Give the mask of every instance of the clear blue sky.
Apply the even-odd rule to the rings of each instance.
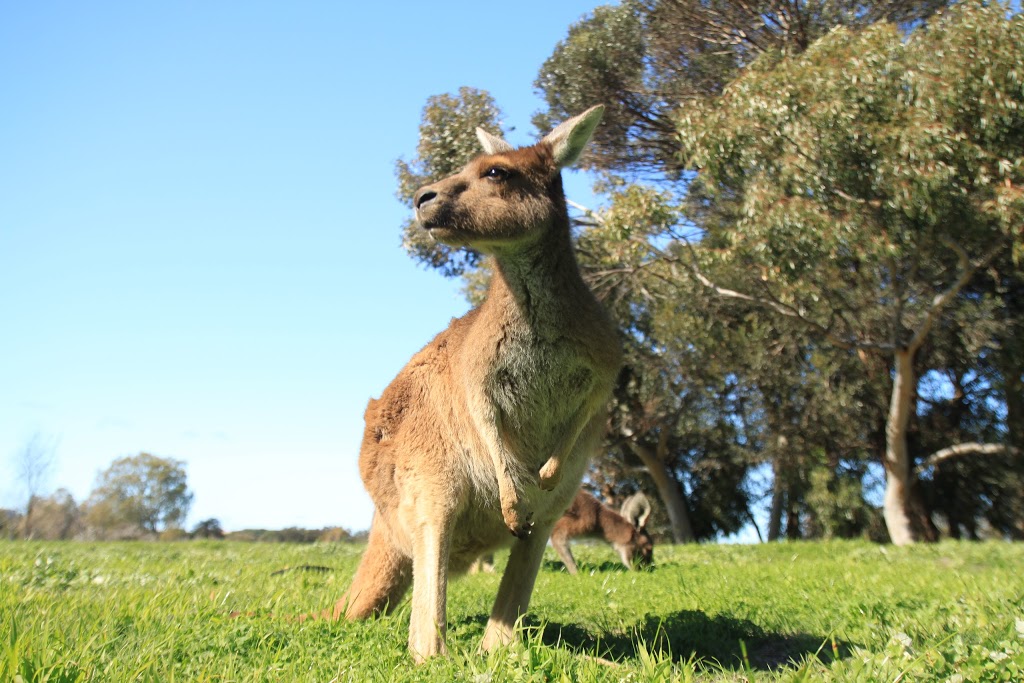
[[[380,392],[411,355],[466,307],[457,284],[416,266],[399,247],[399,227],[410,210],[395,199],[394,161],[414,156],[421,111],[427,97],[468,85],[490,90],[504,111],[514,144],[531,141],[530,115],[542,106],[531,88],[539,67],[571,25],[599,2],[522,0],[516,3],[177,2],[7,2],[0,9],[0,431],[0,508],[24,504],[12,461],[35,432],[57,441],[57,463],[45,489],[68,488],[80,502],[112,459],[144,451],[185,461],[195,499],[188,524],[214,516],[228,529],[370,525],[372,505],[358,477],[357,458],[365,401]]]

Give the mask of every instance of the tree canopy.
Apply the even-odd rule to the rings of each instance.
[[[187,516],[194,495],[188,490],[185,462],[168,458],[162,458],[146,453],[120,458],[112,463],[108,469],[99,474],[94,488],[85,506],[87,519],[91,525],[101,528],[134,527],[149,533],[158,533],[167,529],[180,527]]]
[[[894,541],[907,543],[924,531],[912,528],[913,479],[906,439],[918,383],[917,355],[943,320],[953,316],[966,323],[966,333],[991,327],[1000,299],[968,290],[1017,241],[1024,218],[1024,84],[1019,64],[1024,50],[1024,21],[1006,19],[1002,8],[966,5],[953,8],[937,21],[905,37],[893,24],[879,24],[858,32],[836,29],[793,58],[761,57],[718,97],[689,104],[678,116],[681,152],[711,201],[721,192],[737,203],[735,219],[717,233],[716,250],[702,254],[710,268],[723,261],[735,282],[709,280],[696,265],[695,276],[720,294],[757,303],[774,314],[796,319],[835,348],[885,355],[893,366],[894,382],[886,427],[886,522]]]

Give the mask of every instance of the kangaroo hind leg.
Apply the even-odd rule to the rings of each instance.
[[[527,611],[537,574],[539,570],[550,531],[550,526],[540,529],[541,533],[535,533],[514,543],[506,568],[499,586],[498,594],[489,620],[486,627],[481,647],[484,651],[489,651],[500,645],[510,643],[514,638],[514,630],[517,620]]]
[[[563,562],[569,574],[574,575],[578,573],[578,569],[570,549],[569,544],[568,536],[563,532],[556,530],[550,538],[551,544]]]
[[[370,529],[367,547],[348,591],[336,604],[333,613],[333,618],[361,619],[376,614],[386,614],[394,609],[407,591],[412,582],[412,560],[396,548],[376,518]]]

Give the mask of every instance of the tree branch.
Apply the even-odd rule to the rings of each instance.
[[[922,461],[915,469],[916,476],[922,474],[925,470],[952,458],[968,454],[991,455],[1009,454],[1016,456],[1021,455],[1022,451],[1015,447],[1001,444],[970,442],[958,444],[936,451]]]
[[[935,295],[922,323],[914,333],[906,348],[914,354],[923,344],[943,309],[966,285],[977,271],[987,266],[1006,245],[1006,239],[999,239],[980,260],[972,262],[966,251],[959,244],[947,238],[942,242],[957,253],[960,273],[956,280],[944,291]]]
[[[691,263],[685,264],[699,283],[723,297],[740,300],[770,309],[787,317],[794,318],[819,333],[832,344],[844,350],[865,349],[889,352],[894,349],[889,345],[875,342],[861,341],[848,341],[839,337],[830,329],[807,317],[798,309],[771,298],[757,297],[720,286],[713,282],[702,273],[697,265],[692,245],[685,238],[682,242],[691,252]],[[645,246],[653,250],[663,259],[674,262],[681,260],[644,241]]]

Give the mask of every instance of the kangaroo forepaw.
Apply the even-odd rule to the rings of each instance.
[[[520,539],[526,538],[531,534],[534,524],[532,520],[532,513],[526,510],[524,505],[519,501],[514,505],[503,508],[503,517],[507,527],[513,535]]]
[[[539,486],[542,490],[549,491],[553,490],[559,484],[562,474],[560,464],[560,460],[556,457],[551,457],[539,470],[538,478]]]
[[[534,525],[533,521],[528,521],[520,526],[518,530],[511,529],[512,534],[517,538],[521,540],[524,540],[529,537],[532,533]]]

